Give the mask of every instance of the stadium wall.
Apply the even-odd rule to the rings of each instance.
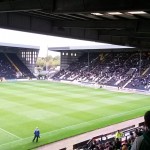
[[[23,49],[19,48],[21,49],[17,52],[17,54],[20,59],[27,67],[33,74],[35,66],[38,56],[39,50],[37,49]]]
[[[71,63],[77,61],[79,57],[83,54],[83,52],[69,51],[64,51],[62,52],[61,53],[61,62],[60,67],[61,69],[65,69],[68,68]]]

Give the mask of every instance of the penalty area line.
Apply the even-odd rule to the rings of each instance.
[[[0,130],[10,135],[19,139],[23,139],[22,138],[12,133],[5,130],[1,128],[0,129]]]

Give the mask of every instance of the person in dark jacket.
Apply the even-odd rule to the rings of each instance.
[[[36,129],[34,131],[34,137],[32,141],[34,142],[36,139],[36,142],[38,142],[38,138],[40,138],[40,132],[37,126]]]
[[[131,150],[150,150],[150,111],[147,111],[144,116],[146,130],[143,135],[140,136],[136,138],[132,146]]]

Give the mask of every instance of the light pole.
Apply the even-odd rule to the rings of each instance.
[[[141,74],[141,50],[140,48],[139,57],[140,61],[139,62],[139,77]]]
[[[48,46],[45,48],[47,48],[46,51],[46,73],[48,70]]]

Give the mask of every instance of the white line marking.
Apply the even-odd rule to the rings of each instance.
[[[22,139],[22,138],[12,133],[5,130],[1,128],[0,129],[0,130],[8,134],[17,138]]]
[[[88,121],[73,125],[64,127],[65,128],[62,128],[48,132],[46,132],[40,135],[44,135],[49,134],[51,135],[52,133],[56,133],[61,130],[63,130],[67,128],[71,128],[75,126],[78,126],[82,124],[90,124],[92,122],[99,120],[101,121],[109,119],[115,117],[113,116],[119,117],[125,114],[129,114],[133,112],[141,109],[149,107],[148,108],[150,107],[150,106],[144,106],[146,107],[141,107],[133,110],[120,113],[119,114],[115,114],[111,115],[96,119]],[[22,141],[26,140],[31,139],[34,137],[32,136],[29,137],[20,139],[10,142],[6,143],[0,145],[0,147],[8,144],[15,143],[22,140]]]

